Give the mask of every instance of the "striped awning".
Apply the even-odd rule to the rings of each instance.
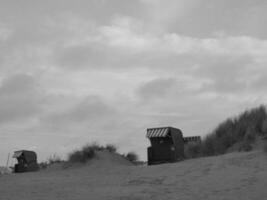
[[[17,158],[21,156],[23,152],[21,151],[16,151],[15,153],[14,151],[13,158]]]
[[[162,137],[166,137],[168,135],[169,129],[168,127],[164,127],[162,128],[153,128],[147,129],[147,138]]]

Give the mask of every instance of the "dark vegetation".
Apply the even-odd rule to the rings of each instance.
[[[185,146],[185,154],[186,158],[191,158],[203,156],[209,156],[218,155],[226,153],[231,149],[238,148],[235,150],[242,151],[248,151],[252,150],[254,143],[256,139],[266,137],[267,135],[267,113],[264,105],[251,109],[252,110],[247,110],[238,116],[233,118],[229,118],[217,126],[217,128],[209,134],[203,139],[202,143],[190,143]]]
[[[125,155],[123,155],[126,159],[132,162],[133,162],[133,163],[138,161],[138,157],[136,153],[132,152],[130,152]]]
[[[100,147],[99,147],[95,145],[87,145],[81,148],[83,149],[80,150],[76,150],[69,154],[68,161],[72,163],[79,162],[84,163],[91,159],[95,156],[95,152],[96,150],[100,150]]]
[[[107,144],[105,148],[107,149],[105,150],[107,150],[111,153],[116,153],[117,151],[117,150],[116,146],[115,146],[111,144]]]
[[[68,155],[67,161],[62,160],[59,156],[54,155],[49,158],[46,162],[43,162],[39,163],[40,169],[44,169],[51,165],[58,163],[70,164],[71,163],[85,163],[95,157],[97,151],[107,151],[114,154],[117,154],[123,157],[133,163],[137,163],[138,161],[138,157],[136,153],[132,152],[130,152],[126,154],[121,154],[117,153],[117,149],[115,145],[111,144],[107,144],[106,146],[99,145],[98,143],[94,142],[95,143],[88,144],[82,147],[81,149],[75,150]]]
[[[73,163],[79,162],[80,163],[84,163],[91,159],[95,157],[96,150],[97,151],[109,151],[110,153],[114,153],[118,154],[117,151],[117,147],[111,144],[107,144],[106,146],[102,146],[96,143],[92,143],[81,148],[83,149],[79,150],[76,150],[69,154],[68,161],[68,162]],[[136,153],[132,152],[130,152],[126,154],[119,154],[120,155],[131,162],[135,163],[136,162],[138,161],[138,157]]]

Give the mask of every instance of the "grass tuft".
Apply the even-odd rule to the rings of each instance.
[[[95,156],[95,150],[96,150],[95,146],[89,145],[83,146],[81,150],[76,150],[69,154],[68,161],[69,162],[74,163],[81,162],[79,163],[84,163],[91,159]]]
[[[206,156],[217,155],[226,153],[228,149],[236,144],[241,143],[240,151],[249,151],[253,149],[251,144],[255,141],[258,136],[263,136],[267,134],[267,114],[265,106],[262,105],[258,107],[250,110],[247,110],[241,114],[237,117],[228,119],[222,123],[213,131],[204,138],[202,145],[202,155]]]
[[[138,161],[138,155],[137,154],[133,152],[130,152],[125,155],[124,156],[125,158],[131,162],[133,162],[133,163]]]
[[[107,150],[111,153],[116,153],[117,151],[117,150],[116,146],[111,144],[107,144],[105,148]]]

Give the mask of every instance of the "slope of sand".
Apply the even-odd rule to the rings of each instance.
[[[160,200],[167,199],[217,200],[228,199],[226,200],[266,199],[267,195],[267,154],[260,152],[252,152],[248,153],[233,153],[221,156],[194,159],[172,164],[165,164],[154,166],[132,166],[127,162],[118,157],[112,157],[107,154],[99,155],[98,158],[83,166],[72,166],[62,170],[44,170],[39,172],[31,173],[4,175],[0,177],[0,199],[7,200],[85,200],[104,199],[102,200],[117,199],[133,200],[142,199],[156,199]]]

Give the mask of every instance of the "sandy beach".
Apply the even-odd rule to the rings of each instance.
[[[265,188],[267,184],[267,155],[261,152],[252,152],[248,153],[233,153],[221,156],[194,159],[172,164],[166,164],[151,166],[133,166],[119,158],[106,154],[99,154],[98,158],[89,162],[83,166],[73,166],[63,169],[57,167],[33,173],[29,173],[5,175],[0,176],[0,189],[1,199],[8,200],[71,200],[98,200],[125,199],[129,200],[146,199],[175,199],[190,200],[197,199],[201,200],[214,199],[220,200],[225,199],[229,200],[264,199],[267,195],[267,191]]]

